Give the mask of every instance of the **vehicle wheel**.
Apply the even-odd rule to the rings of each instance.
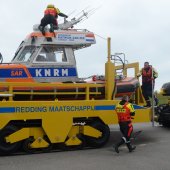
[[[162,122],[162,124],[164,127],[168,127],[169,129],[170,125],[170,122]]]
[[[79,134],[76,136],[83,142],[79,145],[73,146],[67,146],[71,149],[69,150],[79,150],[83,149],[86,145],[86,140],[84,136],[85,135]]]
[[[46,153],[50,152],[53,148],[53,145],[50,141],[46,135],[45,138],[44,136],[45,141],[49,143],[49,146],[45,148],[42,148],[42,152]]]
[[[36,152],[36,149],[35,148],[31,148],[31,146],[30,146],[34,141],[34,139],[32,138],[28,138],[24,140],[23,143],[22,147],[24,151],[30,154],[32,154]]]
[[[63,150],[67,151],[74,150],[79,150],[83,149],[86,145],[86,140],[84,136],[85,135],[80,134],[76,136],[83,142],[79,145],[69,146],[68,146],[64,143],[60,145],[60,149]]]
[[[53,145],[51,143],[48,147],[44,148],[41,149],[42,152],[46,153],[51,152],[52,148],[53,150]]]
[[[18,128],[14,126],[10,125],[6,127],[0,131],[0,155],[8,155],[15,152],[19,149],[21,142],[16,142],[11,144],[7,142],[6,143],[5,137],[6,137],[15,132],[19,129]]]
[[[97,138],[86,136],[86,138],[88,146],[98,148],[104,146],[108,141],[110,137],[110,131],[109,127],[105,124],[101,122],[97,121],[95,122],[93,122],[89,125],[96,129],[100,131],[101,133],[102,131],[102,136],[98,138]]]

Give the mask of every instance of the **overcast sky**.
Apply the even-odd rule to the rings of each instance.
[[[111,45],[112,53],[113,54],[117,52],[122,52],[126,54],[126,59],[130,62],[139,62],[141,68],[144,61],[149,61],[157,70],[159,74],[159,77],[156,81],[156,90],[159,90],[163,83],[170,81],[170,62],[169,58],[170,52],[169,34],[170,30],[170,0],[92,0],[57,0],[0,0],[1,3],[0,8],[0,16],[1,20],[0,31],[0,51],[4,58],[4,62],[8,62],[12,59],[17,48],[20,43],[32,30],[32,25],[39,23],[47,4],[51,3],[57,6],[60,10],[62,12],[66,14],[71,14],[70,19],[87,7],[89,9],[98,8],[94,14],[86,20],[74,27],[79,29],[84,28],[94,32],[96,36],[97,43],[91,47],[76,52],[76,58],[77,60],[79,77],[86,77],[95,74],[104,74],[104,65],[107,55],[107,45],[106,38],[111,36],[112,47]],[[61,16],[58,21],[62,22]],[[104,37],[102,39],[98,36]]]

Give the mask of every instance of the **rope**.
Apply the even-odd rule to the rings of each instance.
[[[101,36],[97,34],[93,34],[95,35],[102,39],[107,41],[107,38]]]

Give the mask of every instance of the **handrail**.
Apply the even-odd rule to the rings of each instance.
[[[17,94],[20,95],[80,95],[84,94],[85,96],[85,100],[89,100],[90,99],[90,95],[99,95],[102,93],[97,91],[95,92],[90,92],[90,88],[106,87],[105,86],[105,84],[98,84],[80,83],[74,83],[76,84],[70,83],[49,83],[45,83],[27,82],[0,82],[0,91],[1,89],[0,95],[1,93],[0,97],[9,97],[9,100],[12,101],[14,96]],[[72,89],[83,88],[84,90],[84,92],[80,92],[76,90],[75,92],[71,92],[69,91],[67,92],[63,90],[68,89],[70,88]],[[40,91],[42,90],[54,90],[52,91]],[[59,89],[60,91],[58,92],[55,90]],[[47,89],[44,89],[45,88]]]
[[[106,86],[104,84],[100,84],[86,83],[45,83],[29,82],[0,82],[0,87],[8,86],[19,87],[31,87],[29,86],[34,87],[102,87]]]
[[[133,62],[135,63],[131,63],[125,64],[124,69],[125,76],[127,76],[127,69],[132,68],[134,69],[134,77],[136,77],[138,72],[139,72],[139,63],[137,62]],[[118,70],[123,69],[123,65],[117,65],[119,66],[115,66],[115,70]]]

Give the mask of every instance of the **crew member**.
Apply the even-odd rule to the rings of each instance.
[[[137,77],[140,77],[142,74],[142,87],[141,85],[143,95],[146,101],[146,107],[150,107],[151,105],[150,99],[148,98],[152,98],[152,94],[154,90],[155,80],[158,76],[158,74],[156,70],[151,66],[150,67],[149,62],[145,62],[144,64],[144,68],[143,68],[139,71],[141,72],[137,74]],[[156,105],[158,104],[158,100],[154,94],[154,96],[155,103]]]
[[[53,5],[51,4],[49,4],[44,12],[44,16],[41,20],[41,24],[40,22],[39,28],[43,35],[45,35],[45,29],[44,31],[45,25],[46,27],[49,23],[50,27],[50,32],[54,32],[54,29],[58,29],[58,20],[57,22],[58,15],[62,17],[63,17],[67,18],[68,16],[60,12],[60,10]]]
[[[121,101],[117,104],[116,109],[115,108],[118,117],[119,127],[120,125],[120,130],[123,136],[121,139],[121,141],[114,146],[116,152],[119,153],[119,147],[125,143],[126,144],[128,149],[129,149],[129,152],[131,152],[137,147],[132,145],[131,144],[130,140],[133,130],[132,122],[131,120],[131,116],[135,116],[135,111],[133,106],[130,102],[129,104],[129,98],[126,94],[125,96],[123,96]]]

